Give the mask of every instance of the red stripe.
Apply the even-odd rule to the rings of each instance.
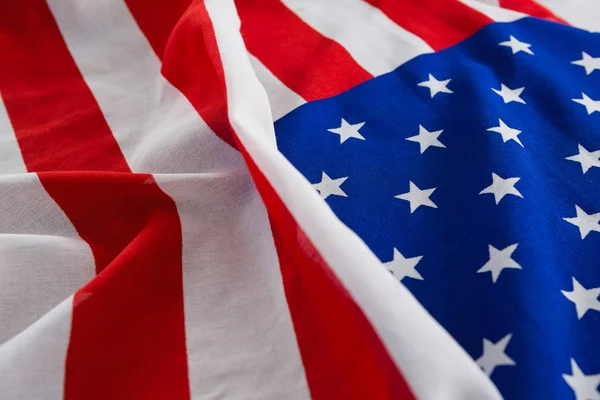
[[[127,164],[97,104],[68,51],[49,9],[43,0],[30,0],[25,2],[0,2],[0,49],[0,91],[29,171],[73,171],[69,172],[42,172],[38,174],[46,190],[68,216],[80,235],[91,247],[99,275],[74,295],[71,336],[66,360],[65,399],[188,398],[181,260],[181,229],[175,204],[154,182],[151,176],[130,174]],[[87,172],[83,171],[117,171],[121,172]]]
[[[488,17],[457,0],[363,0],[378,8],[397,24],[408,31],[418,36],[430,45],[436,51],[450,47],[468,38],[481,28],[493,21]]]
[[[351,399],[375,398],[380,399],[413,399],[412,395],[399,371],[365,316],[330,270],[258,168],[239,140],[238,146],[247,161],[258,188],[267,206],[279,258],[286,295],[312,397],[317,400],[338,398]],[[201,71],[214,68],[221,90],[225,89],[224,76],[212,25],[203,2],[195,0],[178,23],[179,34],[170,37],[167,54],[174,45],[192,59],[201,62],[194,67]],[[187,72],[186,66],[166,64],[185,61],[165,57],[163,70]],[[143,12],[143,8],[131,7],[137,20],[153,20],[160,25],[160,15],[138,15],[136,11]],[[221,99],[226,99],[224,92],[214,106],[226,106]],[[222,123],[235,135],[227,117]],[[185,93],[190,87],[178,88]],[[204,98],[201,102],[208,102],[211,98]],[[195,74],[190,81],[199,77]]]
[[[154,183],[152,175],[97,172],[50,173],[39,173],[44,186],[69,217],[83,239],[90,244],[101,273],[75,294],[72,329],[66,363],[65,399],[189,399],[186,356],[181,263],[181,229],[175,203]]]
[[[244,148],[240,145],[255,182],[268,211],[276,247],[278,252],[284,287],[312,397],[316,400],[327,399],[415,399],[400,371],[393,362],[373,328],[361,310],[327,265],[303,230],[297,223],[275,191]]]
[[[540,4],[533,0],[500,0],[500,6],[504,8],[510,9],[516,11],[535,17],[552,21],[565,24],[569,24],[562,19]]]
[[[343,47],[336,42],[322,35],[307,24],[278,0],[235,0],[242,25],[242,33],[248,50],[255,56],[283,83],[306,100],[311,101],[334,96],[372,78],[370,74],[359,65]]]
[[[0,87],[14,130],[18,133],[19,145],[29,171],[70,170],[87,170],[93,167],[100,170],[129,171],[118,145],[101,113],[93,96],[72,59],[46,4],[41,0],[0,2],[0,50]]]

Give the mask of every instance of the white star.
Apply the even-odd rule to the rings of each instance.
[[[423,190],[419,189],[412,181],[409,181],[409,192],[402,194],[394,196],[396,198],[404,200],[409,201],[410,205],[410,212],[411,214],[417,209],[421,206],[425,206],[435,208],[438,206],[432,202],[429,198],[436,188],[427,189]]]
[[[348,197],[346,193],[340,188],[340,185],[347,180],[348,177],[344,177],[335,179],[331,179],[325,172],[322,172],[322,180],[318,183],[312,184],[312,187],[316,189],[324,200],[329,196],[334,195],[339,196]]]
[[[443,131],[442,130],[431,132],[424,128],[423,126],[419,125],[419,134],[405,139],[406,140],[419,143],[420,147],[420,153],[423,154],[425,150],[432,146],[437,147],[445,148],[446,146],[437,139]]]
[[[571,99],[575,102],[584,105],[588,114],[589,115],[595,112],[600,112],[600,101],[597,101],[592,99],[584,93],[582,91],[582,98],[580,99]]]
[[[499,43],[500,46],[503,46],[510,47],[512,51],[512,54],[515,54],[521,51],[532,55],[534,54],[531,49],[530,51],[531,44],[526,43],[520,41],[513,36],[511,35],[509,41],[507,41]]]
[[[446,87],[451,80],[451,79],[440,81],[435,78],[431,73],[428,79],[429,80],[418,83],[418,86],[426,87],[429,88],[431,97],[432,98],[438,93],[452,93],[454,92]]]
[[[499,90],[492,88],[494,92],[503,98],[504,103],[517,102],[521,103],[526,104],[526,103],[520,96],[523,91],[524,91],[525,87],[514,89],[509,88],[503,84],[501,84],[501,89]]]
[[[600,150],[595,151],[591,152],[586,149],[580,144],[578,146],[579,153],[575,155],[566,158],[566,160],[569,160],[577,162],[581,164],[581,167],[584,174],[592,167],[600,167]]]
[[[517,196],[523,198],[522,194],[513,186],[521,179],[519,177],[509,178],[504,179],[492,172],[492,179],[493,181],[491,185],[483,189],[479,194],[493,194],[495,199],[496,204],[500,204],[499,203],[505,195],[509,194]]]
[[[517,136],[522,132],[519,130],[508,127],[500,118],[499,120],[499,126],[495,127],[488,128],[487,131],[497,132],[501,134],[504,144],[509,140],[513,140],[523,147],[524,147],[520,140]]]
[[[585,375],[578,366],[574,359],[570,359],[571,363],[572,375],[562,374],[562,377],[571,388],[573,390],[577,400],[600,400],[600,394],[597,389],[600,384],[600,374],[590,375]]]
[[[600,311],[600,302],[597,297],[600,296],[600,287],[588,289],[584,287],[572,276],[573,291],[567,291],[561,290],[561,293],[569,300],[575,304],[578,319],[582,318],[588,310],[593,310]]]
[[[495,283],[503,269],[509,268],[516,269],[523,269],[520,265],[511,258],[512,254],[516,249],[519,243],[515,243],[500,250],[491,245],[488,245],[490,259],[476,273],[491,272],[493,282]]]
[[[475,361],[485,372],[490,377],[497,366],[513,366],[517,363],[505,354],[505,350],[512,336],[512,332],[501,339],[497,343],[493,343],[487,339],[483,338],[483,355]]]
[[[578,65],[584,67],[587,75],[591,74],[596,69],[600,70],[600,57],[596,58],[592,57],[588,54],[586,52],[582,52],[582,59],[571,62],[573,64]]]
[[[366,139],[359,133],[359,129],[364,126],[365,122],[354,124],[349,124],[346,120],[342,118],[340,127],[336,128],[326,129],[330,132],[338,134],[340,137],[340,143],[344,143],[347,139],[352,138],[360,139],[361,141]]]
[[[410,258],[406,258],[394,247],[393,254],[393,260],[388,262],[384,263],[384,266],[400,281],[406,277],[415,278],[413,279],[423,280],[423,278],[418,271],[416,271],[415,267],[424,256],[419,256]]]
[[[584,211],[576,204],[576,217],[568,218],[562,218],[566,221],[578,227],[581,235],[581,239],[585,239],[585,238],[591,231],[600,232],[600,212],[593,214],[588,214]]]

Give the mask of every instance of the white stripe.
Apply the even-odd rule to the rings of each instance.
[[[214,134],[200,117],[188,100],[167,81],[160,73],[161,64],[124,3],[120,0],[48,0],[49,5],[70,51],[100,107],[131,169],[136,172],[176,173],[215,170],[241,165],[243,161],[238,153]]]
[[[267,93],[273,118],[273,120],[277,120],[296,108],[307,102],[302,97],[290,89],[283,83],[272,73],[266,67],[262,62],[252,55],[248,54],[251,64],[258,79]]]
[[[22,158],[22,155],[8,116],[1,95],[0,98],[0,174],[23,173],[27,171],[26,167]]]
[[[213,23],[225,74],[230,119],[243,144],[325,260],[370,321],[394,360],[402,370],[417,398],[432,399],[497,399],[501,397],[491,382],[462,348],[445,332],[404,287],[398,284],[361,240],[338,220],[326,204],[301,175],[277,150],[272,143],[274,133],[265,95],[252,72],[241,37],[238,32],[240,24],[232,0],[206,0],[207,8]]]
[[[175,201],[181,221],[183,236],[183,272],[186,339],[190,385],[192,398],[267,399],[309,399],[309,394],[290,316],[283,290],[277,256],[265,209],[246,169],[240,169],[224,173],[173,175],[154,175],[159,186]]]
[[[323,35],[337,42],[344,47],[359,64],[370,73],[375,76],[387,73],[409,60],[421,54],[428,53],[434,51],[421,38],[401,28],[378,9],[361,0],[312,1],[298,0],[282,0],[288,7],[308,24]]]
[[[498,0],[473,0],[476,1],[487,4],[493,6],[499,7],[500,5],[500,1]]]
[[[69,297],[58,305],[14,338],[0,346],[0,392],[2,399],[13,400],[63,400],[65,361],[68,344],[72,313],[72,297]]]
[[[512,22],[528,16],[518,12],[503,8],[493,4],[493,1],[489,1],[484,2],[481,0],[458,0],[463,3],[487,16],[491,19],[497,22]]]
[[[79,236],[69,220],[61,209],[48,195],[35,174],[0,175],[0,257],[0,345],[30,325],[95,276],[94,260],[90,248]]]
[[[580,0],[576,1],[570,0],[538,0],[538,1],[557,15],[567,21],[574,26],[588,30],[592,32],[600,32],[600,2],[597,0]]]

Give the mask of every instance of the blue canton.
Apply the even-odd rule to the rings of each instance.
[[[306,104],[275,122],[279,150],[307,177],[339,218],[360,236],[385,265],[472,356],[507,399],[600,399],[600,222],[600,71],[600,35],[549,22],[528,18],[516,22],[491,24],[464,42],[443,51],[417,57],[388,74],[373,79],[335,97]]]

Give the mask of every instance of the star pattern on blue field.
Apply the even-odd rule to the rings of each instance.
[[[365,241],[394,279],[403,283],[467,351],[507,398],[600,399],[600,144],[600,85],[599,35],[527,17],[517,22],[491,24],[464,42],[444,51],[417,57],[392,72],[376,78],[335,97],[302,106],[275,123],[278,143],[283,154],[303,173],[339,217]]]

